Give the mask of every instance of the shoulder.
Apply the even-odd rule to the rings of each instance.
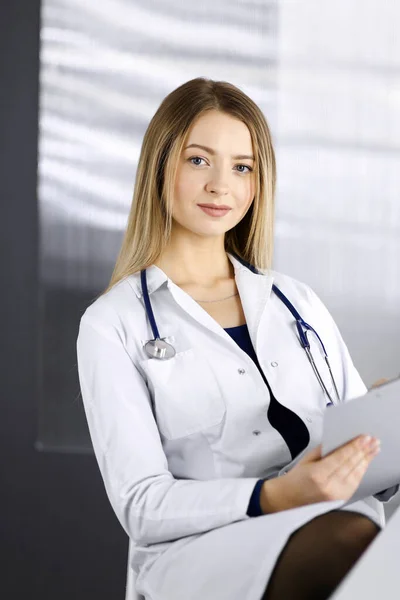
[[[309,284],[281,272],[271,270],[269,272],[273,279],[273,283],[286,297],[305,321],[314,326],[317,326],[327,333],[336,336],[339,332],[333,316],[325,303]]]
[[[86,325],[90,325],[103,332],[107,330],[113,329],[123,333],[125,328],[124,324],[128,315],[133,316],[141,310],[141,306],[140,301],[135,292],[130,280],[132,276],[128,276],[116,284],[107,292],[98,297],[87,307],[80,320],[80,327]]]
[[[320,299],[311,287],[306,283],[284,273],[270,269],[269,274],[273,280],[273,284],[278,287],[280,291],[282,291],[289,300],[294,302],[298,302],[303,305],[309,306],[321,303]]]

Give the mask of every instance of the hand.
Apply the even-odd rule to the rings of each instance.
[[[359,436],[341,446],[324,457],[321,457],[321,444],[306,454],[286,475],[264,482],[260,500],[263,513],[275,512],[318,502],[350,499],[358,487],[370,463],[380,450],[380,442],[375,438],[368,438],[368,436]]]

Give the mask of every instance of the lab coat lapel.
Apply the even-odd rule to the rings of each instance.
[[[258,348],[257,344],[260,333],[260,327],[266,307],[272,291],[273,279],[272,275],[268,273],[255,273],[243,265],[232,255],[228,253],[228,256],[235,268],[235,278],[243,308],[251,341],[256,353],[258,353]]]

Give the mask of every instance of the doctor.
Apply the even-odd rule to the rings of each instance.
[[[347,504],[379,448],[379,440],[358,437],[322,459],[320,446],[323,416],[327,407],[364,394],[366,390],[331,314],[308,285],[271,270],[276,166],[270,132],[263,113],[248,96],[231,84],[196,78],[175,89],[160,105],[144,136],[128,225],[109,287],[87,309],[81,319],[77,347],[80,385],[91,438],[109,501],[130,539],[137,591],[148,600],[294,600],[327,598],[384,525],[383,502],[393,496],[399,486],[352,504]]]

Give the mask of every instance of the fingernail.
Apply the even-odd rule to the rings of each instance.
[[[362,437],[360,442],[362,447],[364,447],[369,446],[372,438],[370,437],[372,436],[367,435]]]
[[[377,438],[372,438],[369,444],[370,449],[371,448],[375,448],[375,447],[379,448],[381,443],[381,441]]]

